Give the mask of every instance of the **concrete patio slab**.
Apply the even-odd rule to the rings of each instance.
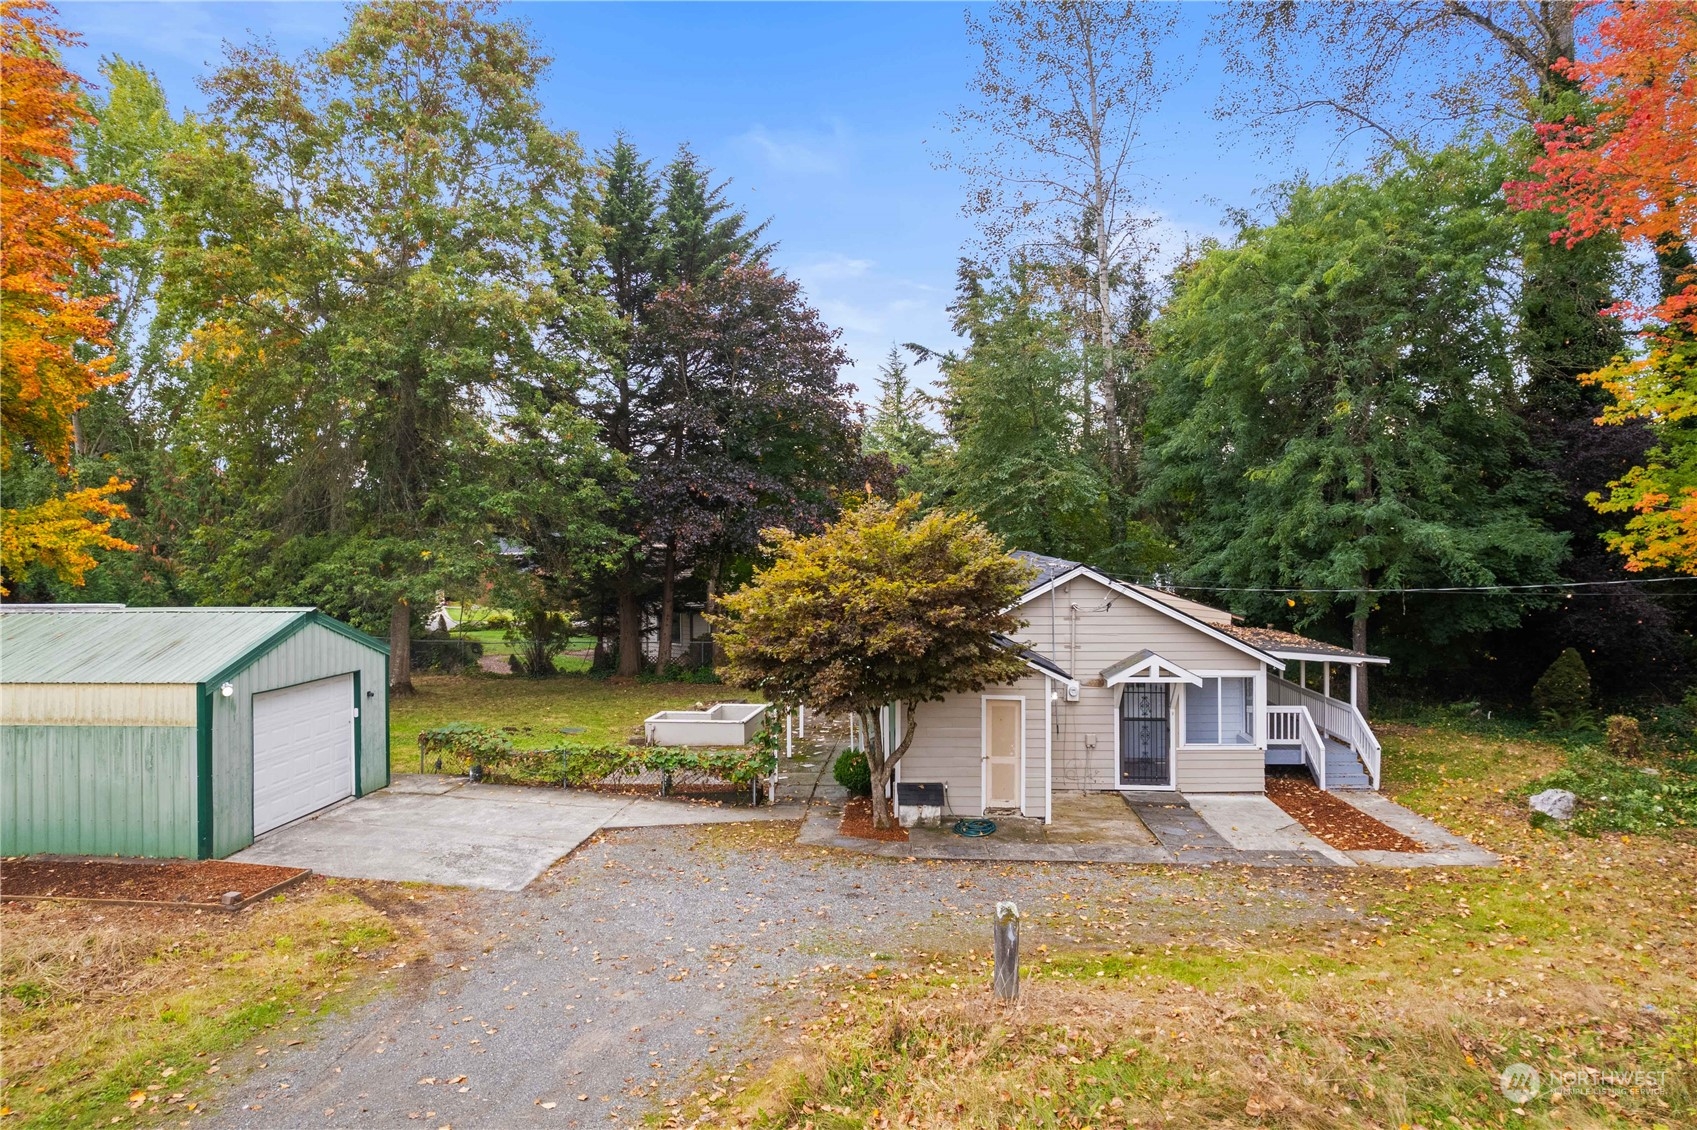
[[[1327,845],[1264,795],[1258,794],[1191,794],[1186,798],[1193,809],[1231,846],[1242,852],[1298,852],[1315,854],[1341,866],[1355,866],[1348,855]]]
[[[1054,797],[1054,821],[1044,829],[1047,842],[1063,844],[1102,844],[1156,846],[1158,842],[1137,814],[1120,796],[1110,793],[1064,794]]]
[[[231,857],[234,861],[306,867],[334,877],[421,882],[511,891],[519,890],[602,828],[685,825],[799,818],[800,810],[785,807],[753,809],[555,789],[468,783],[462,779],[398,774],[390,787],[302,819],[260,837],[252,846]]]

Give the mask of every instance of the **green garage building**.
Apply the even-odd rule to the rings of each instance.
[[[0,855],[37,853],[212,858],[227,856],[251,844],[256,836],[333,803],[388,785],[387,645],[311,608],[130,608],[100,605],[0,607]]]

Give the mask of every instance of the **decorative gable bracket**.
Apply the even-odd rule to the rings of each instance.
[[[1109,687],[1132,682],[1141,682],[1170,684],[1185,683],[1201,686],[1203,679],[1152,651],[1145,649],[1103,670],[1102,677],[1105,686]]]

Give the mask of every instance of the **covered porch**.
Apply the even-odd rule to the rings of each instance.
[[[1267,765],[1304,765],[1322,790],[1363,789],[1378,790],[1381,779],[1381,745],[1358,705],[1367,666],[1389,663],[1385,658],[1347,651],[1291,635],[1302,643],[1266,647],[1270,654],[1286,662],[1284,672],[1270,671],[1267,681]]]

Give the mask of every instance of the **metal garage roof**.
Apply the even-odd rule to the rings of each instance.
[[[87,606],[38,606],[27,609],[0,609],[0,681],[7,683],[197,683],[210,678],[300,620],[319,618],[315,609],[300,607],[270,608],[216,607],[168,608],[118,608]]]

